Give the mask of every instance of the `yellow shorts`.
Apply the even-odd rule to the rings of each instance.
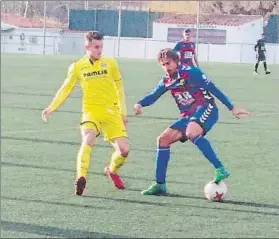
[[[104,136],[104,140],[107,141],[111,141],[116,138],[125,137],[127,137],[127,132],[124,124],[118,107],[111,107],[107,108],[101,107],[96,107],[90,111],[84,112],[82,113],[80,126],[81,124],[81,129],[91,129],[96,130],[97,134],[97,136],[102,132]]]

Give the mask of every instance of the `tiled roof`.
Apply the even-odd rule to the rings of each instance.
[[[89,31],[81,30],[77,30],[63,29],[63,33],[86,33]]]
[[[18,27],[13,25],[12,25],[1,22],[1,31],[5,31],[13,29]]]
[[[261,19],[262,17],[263,16],[253,15],[200,15],[199,18],[199,23],[203,25],[212,25],[239,26],[254,20]],[[165,16],[156,20],[155,22],[159,23],[178,24],[196,24],[196,19],[197,15],[195,14],[169,14]]]
[[[9,13],[1,13],[1,22],[19,27],[30,28],[43,28],[43,18],[34,17],[32,18],[27,18],[16,15]],[[47,18],[46,21],[46,28],[63,28],[63,24],[60,23],[52,19]]]

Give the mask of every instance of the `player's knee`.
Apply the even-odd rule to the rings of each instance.
[[[186,137],[192,141],[194,140],[192,139],[194,139],[199,135],[194,132],[189,131],[191,132],[186,132]]]
[[[202,135],[203,131],[202,127],[198,124],[195,122],[190,122],[186,130],[186,137],[192,141],[192,140],[201,135]]]
[[[166,147],[170,146],[170,140],[168,135],[166,134],[161,134],[161,135],[157,137],[157,145],[159,146]]]
[[[85,130],[82,135],[82,139],[83,137],[82,141],[83,141],[82,143],[87,145],[92,146],[95,144],[96,136],[96,135],[95,131],[91,130]]]
[[[128,157],[130,150],[129,143],[128,139],[120,139],[122,140],[118,140],[117,145],[118,146],[114,148],[118,151],[119,151],[119,154],[123,157]]]
[[[123,144],[120,148],[120,154],[121,156],[126,158],[127,157],[128,157],[130,149],[129,151],[129,145],[127,144],[124,145]]]

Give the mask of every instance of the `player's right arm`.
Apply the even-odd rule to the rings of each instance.
[[[48,116],[60,106],[68,96],[72,90],[78,78],[76,73],[75,71],[75,67],[74,63],[69,67],[68,71],[67,76],[63,83],[63,84],[57,92],[54,98],[50,104],[42,113],[42,118],[45,122],[47,117]]]
[[[151,93],[147,95],[142,99],[135,104],[134,109],[136,114],[140,114],[141,112],[142,107],[150,106],[151,105],[157,101],[164,93],[168,91],[168,90],[165,86],[162,79],[152,91]]]
[[[240,118],[241,115],[249,115],[248,111],[241,109],[235,108],[234,106],[226,95],[203,73],[200,69],[196,68],[196,70],[192,70],[193,74],[190,78],[188,82],[191,84],[193,84],[199,86],[200,88],[208,90],[211,93],[223,103],[232,113],[235,117]]]
[[[254,45],[254,49],[256,52],[259,47],[259,42],[258,40],[255,46]]]
[[[195,43],[193,43],[193,54],[194,62],[197,68],[198,66],[199,68],[199,65],[197,57]]]
[[[179,58],[181,58],[180,47],[180,42],[177,42],[177,43],[173,49],[173,51],[175,51],[179,56]]]

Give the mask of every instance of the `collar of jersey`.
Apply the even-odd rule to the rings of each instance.
[[[95,61],[93,63],[88,55],[84,55],[84,58],[88,60],[91,65],[92,65],[96,62],[100,60],[101,59],[99,59]]]
[[[175,81],[180,79],[181,78],[178,69],[174,74],[174,76],[170,76],[167,72],[166,76],[171,79]]]

